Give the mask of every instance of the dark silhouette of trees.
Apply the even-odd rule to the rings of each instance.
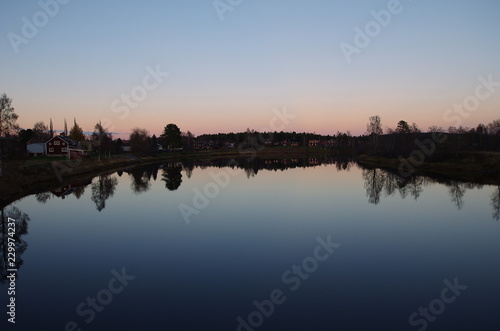
[[[3,208],[0,212],[0,284],[4,284],[6,282],[8,274],[7,269],[19,269],[24,263],[22,256],[28,246],[26,242],[22,237],[28,233],[28,222],[30,219],[28,214],[21,212],[17,207],[13,206],[11,207]],[[11,243],[13,238],[15,255],[14,263],[13,261],[8,259],[14,257],[9,254],[9,240]],[[11,237],[9,234],[9,218],[14,219],[15,231]]]
[[[49,192],[42,192],[44,193],[39,193],[35,194],[36,200],[40,203],[45,204],[52,196],[53,195]]]
[[[100,122],[95,125],[94,131],[92,135],[92,140],[94,145],[98,150],[99,160],[99,162],[101,157],[101,153],[107,154],[111,153],[112,143],[112,137],[108,130],[102,126],[101,122]]]
[[[43,121],[38,121],[40,122],[36,122],[32,130],[34,138],[38,141],[44,142],[50,139],[50,135],[49,130],[47,126]]]
[[[99,175],[97,182],[91,184],[91,188],[92,194],[91,199],[96,205],[96,207],[99,212],[103,210],[106,204],[106,200],[113,196],[118,182],[117,178],[113,176],[109,175]]]
[[[411,131],[411,129],[407,122],[403,120],[400,120],[397,125],[396,130],[395,128],[395,133],[404,134],[410,133]]]
[[[460,182],[456,181],[452,181],[448,188],[449,190],[449,194],[453,203],[458,209],[462,208],[464,203],[463,198],[463,197],[465,193],[465,189],[461,184]]]
[[[180,163],[168,163],[163,169],[162,179],[165,183],[166,188],[171,191],[177,190],[180,186],[182,182],[182,164]]]
[[[140,194],[149,191],[150,187],[151,187],[150,178],[144,168],[135,168],[129,171],[129,173],[132,178],[131,187],[132,191],[136,194]]]
[[[194,149],[194,136],[189,130],[187,133],[183,133],[181,134],[182,140],[182,146],[184,150],[188,150],[189,151]]]
[[[378,169],[363,169],[362,173],[362,177],[365,182],[364,186],[366,190],[366,194],[369,198],[369,203],[376,204],[380,203],[380,197],[386,181],[385,171]]]
[[[77,124],[76,119],[74,119],[74,123],[72,128],[70,130],[69,134],[69,138],[70,138],[78,142],[82,142],[85,141],[85,136],[83,132],[83,129]]]
[[[0,137],[8,137],[13,135],[17,133],[19,129],[19,127],[16,122],[19,116],[14,112],[14,109],[11,104],[13,99],[9,99],[5,93],[0,98]]]
[[[182,141],[181,132],[177,125],[173,124],[167,124],[169,125],[165,126],[163,134],[162,133],[161,138],[163,142],[163,146],[168,149],[170,150],[174,150],[182,147]]]
[[[78,199],[80,199],[82,197],[85,191],[86,186],[84,185],[74,188],[73,195]]]
[[[373,116],[372,115],[369,119],[369,123],[367,125],[367,131],[368,135],[382,135],[383,133],[382,125],[381,122],[381,118],[377,115]]]
[[[21,129],[19,132],[19,138],[23,144],[27,144],[29,140],[33,138],[34,137],[34,133],[32,129]]]
[[[130,136],[130,144],[132,152],[146,152],[150,151],[151,147],[148,142],[149,136],[149,135],[146,129],[139,128],[135,127],[137,128],[132,129]]]
[[[383,131],[381,122],[381,118],[377,115],[373,116],[371,116],[367,125],[367,133],[370,137],[372,145],[372,147],[376,152],[379,148],[379,136],[383,134]]]

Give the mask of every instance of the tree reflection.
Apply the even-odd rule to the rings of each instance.
[[[0,265],[0,284],[4,284],[6,282],[8,274],[9,274],[8,269],[19,269],[23,263],[22,256],[26,250],[28,245],[22,237],[23,236],[28,233],[28,222],[30,219],[28,215],[22,212],[16,207],[12,206],[13,207],[8,207],[1,210],[0,219],[0,248],[1,252]],[[9,238],[14,238],[15,248],[15,261],[13,265],[9,264],[13,261],[9,260],[9,253],[8,248]],[[14,219],[15,221],[15,232],[13,237],[9,237],[8,228],[9,218]]]
[[[407,182],[406,187],[408,187],[409,194],[417,201],[420,196],[420,195],[423,191],[423,177],[419,176],[413,176],[409,178]]]
[[[79,186],[74,189],[73,193],[77,199],[80,199],[81,195],[82,197],[85,191],[86,186]]]
[[[460,182],[456,181],[452,181],[450,185],[449,186],[449,194],[454,205],[456,205],[458,209],[462,208],[464,203],[463,198],[463,197],[465,193],[465,188]]]
[[[363,169],[362,176],[365,182],[366,195],[369,197],[369,203],[376,204],[380,203],[380,196],[386,182],[386,178],[385,171],[378,169]]]
[[[40,203],[45,204],[51,197],[51,193],[49,192],[42,192],[44,193],[39,193],[35,194],[36,200]]]
[[[492,215],[495,220],[500,220],[500,184],[494,191],[491,196],[491,204],[493,208],[493,213]]]
[[[173,191],[177,190],[180,186],[182,182],[182,173],[181,173],[183,168],[181,163],[169,163],[163,168],[162,181],[165,181],[165,185],[168,190]]]
[[[189,160],[185,162],[183,162],[183,167],[187,177],[189,179],[191,178],[194,168],[194,162],[193,160]]]
[[[109,175],[99,175],[97,182],[91,184],[91,188],[92,192],[91,199],[96,205],[97,210],[100,212],[105,208],[106,200],[113,196],[118,182],[117,178],[113,176]]]
[[[131,187],[132,191],[136,194],[140,194],[146,192],[150,189],[151,185],[150,181],[146,173],[143,169],[139,168],[140,169],[134,169],[130,171],[130,174],[132,178]]]

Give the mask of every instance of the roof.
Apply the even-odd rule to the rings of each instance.
[[[69,144],[69,145],[76,146],[78,145],[78,142],[68,137],[64,136],[54,136],[54,137],[50,139],[45,143],[47,143],[57,138],[59,138]]]
[[[29,140],[28,139],[27,145],[31,144],[40,143],[46,143],[47,141],[47,139],[44,139],[40,137],[34,137]]]

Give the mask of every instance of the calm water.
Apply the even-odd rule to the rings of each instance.
[[[8,284],[5,280],[7,258],[2,258],[1,312],[3,329],[35,330],[93,330],[499,330],[500,288],[500,188],[422,177],[405,180],[385,171],[363,169],[352,163],[310,159],[296,160],[255,161],[245,168],[227,167],[228,161],[160,165],[104,175],[47,193],[27,197],[5,208],[3,214],[16,219],[17,240],[16,325],[7,324]]]

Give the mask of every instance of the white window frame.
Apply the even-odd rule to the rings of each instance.
[[[60,145],[60,141],[54,141],[54,145]]]
[[[49,152],[54,152],[54,148],[49,148]]]

